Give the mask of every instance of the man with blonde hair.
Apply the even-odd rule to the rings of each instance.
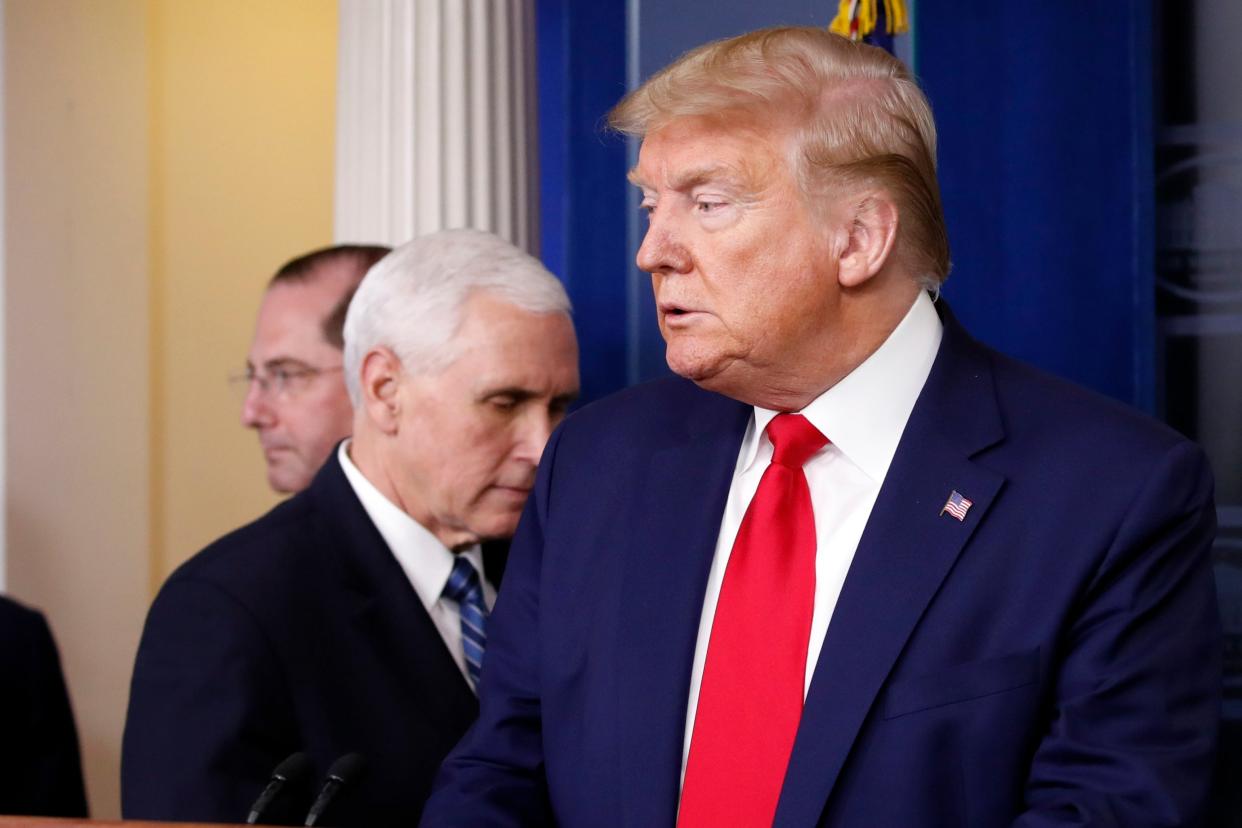
[[[1211,478],[1200,449],[1149,418],[1006,358],[972,340],[935,296],[948,271],[948,248],[935,175],[935,134],[929,106],[903,65],[882,51],[814,29],[784,28],[756,32],[694,49],[629,95],[611,115],[614,126],[643,140],[633,180],[650,221],[637,261],[651,276],[669,366],[680,376],[629,390],[573,415],[551,439],[512,550],[504,594],[494,615],[478,723],[446,761],[423,821],[426,826],[917,826],[1184,825],[1200,820],[1210,774],[1219,704],[1220,636],[1208,549],[1215,529]]]

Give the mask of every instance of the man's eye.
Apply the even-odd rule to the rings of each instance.
[[[713,201],[698,201],[696,204],[696,209],[702,213],[710,213],[715,212],[726,206],[725,202]]]
[[[270,377],[278,383],[285,383],[294,377],[298,376],[298,372],[287,368],[275,368],[270,373]]]
[[[518,402],[514,397],[500,396],[502,397],[492,397],[489,401],[493,408],[505,412],[511,411],[517,406]]]

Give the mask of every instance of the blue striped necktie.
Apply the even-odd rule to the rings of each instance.
[[[456,555],[452,571],[443,592],[444,596],[456,602],[460,608],[462,641],[468,675],[473,686],[477,689],[486,641],[485,625],[488,613],[478,573],[468,559],[461,555]]]

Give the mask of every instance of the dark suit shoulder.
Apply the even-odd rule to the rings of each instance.
[[[46,622],[42,614],[38,611],[28,607],[7,596],[0,596],[0,633],[5,637],[25,638],[31,634],[46,628]]]
[[[37,696],[38,681],[53,675],[60,682],[59,655],[51,630],[43,613],[4,596],[0,596],[0,674],[15,677],[4,690],[16,693],[20,687],[30,691]]]
[[[584,406],[573,414],[573,418],[589,421],[595,419],[609,420],[619,415],[640,414],[662,418],[677,419],[681,406],[737,405],[737,402],[699,387],[689,380],[674,375],[645,382],[623,389]]]
[[[1055,515],[1058,525],[1075,527],[1076,542],[1063,545],[1058,558],[1067,569],[1082,565],[1083,573],[1104,571],[1110,561],[1123,560],[1144,550],[1144,542],[1133,542],[1132,535],[1165,531],[1147,522],[1211,519],[1214,477],[1202,449],[1175,430],[1134,408],[1010,358],[989,351],[992,381],[1004,437],[973,457],[977,462],[1005,478],[1003,502],[1020,507],[1019,523],[1034,515]],[[1207,544],[1186,555],[1186,560],[1206,560]]]
[[[237,598],[270,601],[291,578],[300,581],[309,580],[298,575],[323,564],[315,551],[327,543],[325,518],[316,507],[313,499],[303,492],[279,504],[263,516],[221,537],[183,563],[169,578],[164,588],[189,582],[209,583]]]
[[[1048,451],[1066,453],[1067,457],[1077,456],[1079,465],[1090,461],[1105,463],[1127,458],[1160,456],[1179,446],[1189,449],[1193,445],[1184,435],[1137,409],[1109,397],[993,351],[991,355],[998,399],[1004,412],[1007,437],[1018,441],[1037,440]]]
[[[746,404],[703,389],[688,380],[678,377],[665,377],[627,388],[592,403],[573,413],[564,423],[565,440],[583,439],[591,441],[598,447],[603,446],[632,447],[637,443],[648,443],[691,438],[723,428],[733,429],[740,414],[747,416],[752,409]]]
[[[42,662],[48,654],[55,651],[47,623],[42,613],[5,596],[0,596],[0,673],[7,676],[27,677],[32,665],[36,660]]]
[[[0,688],[0,732],[5,733],[6,751],[0,759],[0,813],[51,816],[87,816],[87,808],[81,773],[76,730],[54,639],[44,614],[0,595],[0,674],[6,678]]]

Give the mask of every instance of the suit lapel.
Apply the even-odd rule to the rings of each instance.
[[[752,408],[704,391],[701,405],[676,411],[682,425],[671,441],[654,452],[650,467],[640,479],[644,489],[638,519],[626,527],[628,535],[622,582],[622,606],[618,635],[618,723],[624,824],[637,828],[673,824],[677,807],[683,737],[691,670],[708,572],[712,561],[721,517],[740,445]]]
[[[830,623],[814,673],[773,826],[809,826],[817,823],[862,725],[912,631],[1003,484],[1003,477],[973,462],[970,456],[1000,440],[1003,434],[988,357],[981,347],[971,341],[944,309],[945,330],[940,352],[914,409],[858,547]],[[963,521],[940,511],[953,490],[973,501]]]
[[[372,642],[392,671],[410,691],[411,703],[427,711],[427,720],[457,734],[477,716],[477,701],[410,583],[352,489],[334,454],[311,486],[319,510],[325,514],[329,556],[348,593],[352,624],[358,628],[358,642]]]

